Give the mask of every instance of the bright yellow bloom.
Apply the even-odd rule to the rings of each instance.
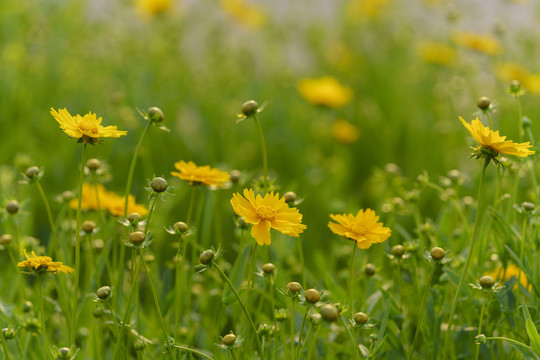
[[[105,127],[101,125],[102,119],[101,117],[97,118],[96,115],[90,112],[83,116],[78,115],[72,116],[70,114],[66,109],[59,109],[57,113],[52,107],[50,113],[56,120],[60,124],[60,128],[69,136],[78,140],[78,142],[88,143],[92,144],[99,143],[99,138],[104,137],[112,137],[117,138],[127,134],[127,131],[121,131],[117,130],[117,126],[107,126]]]
[[[88,183],[83,183],[82,200],[82,210],[98,210],[98,196],[101,209],[106,210],[114,216],[123,216],[124,214],[125,198],[111,191],[107,191],[102,184],[93,185]],[[128,195],[128,209],[127,214],[135,212],[142,216],[146,215],[148,211],[143,205],[137,204],[133,195]],[[69,206],[73,209],[77,209],[78,205],[78,198],[69,201]]]
[[[489,55],[497,55],[502,53],[502,47],[496,39],[489,35],[483,35],[472,32],[457,32],[452,35],[453,40],[457,45],[477,51]]]
[[[485,127],[477,118],[469,124],[461,117],[459,117],[461,122],[479,144],[475,149],[478,152],[485,148],[491,149],[495,152],[494,156],[496,156],[500,153],[522,157],[526,157],[535,153],[534,151],[530,150],[530,142],[519,143],[515,143],[510,140],[505,140],[507,136],[500,136],[498,131],[492,131],[489,127]]]
[[[333,108],[339,108],[351,103],[353,96],[353,91],[348,87],[342,85],[334,78],[330,76],[327,76],[316,79],[312,79],[306,78],[299,81],[297,88],[302,97],[309,102],[315,105],[321,105]]]
[[[135,5],[138,13],[143,17],[149,18],[167,12],[172,6],[172,0],[136,0]]]
[[[418,52],[420,56],[425,62],[437,64],[442,65],[448,65],[454,61],[455,57],[455,52],[453,48],[447,45],[441,43],[431,42],[425,42],[420,44],[418,48]]]
[[[352,214],[348,214],[338,215],[330,214],[330,218],[338,223],[329,222],[328,225],[332,232],[351,240],[356,241],[358,248],[363,249],[370,248],[372,244],[383,242],[389,238],[391,234],[390,228],[383,226],[383,223],[378,222],[379,218],[374,211],[368,208],[367,210],[360,209],[356,216]]]
[[[51,258],[47,256],[36,256],[34,251],[31,252],[32,256],[31,258],[27,253],[25,248],[23,252],[26,258],[27,259],[17,264],[18,267],[26,267],[30,270],[36,272],[51,272],[56,274],[60,272],[66,274],[75,271],[68,266],[64,265],[60,262],[53,262]]]
[[[220,4],[225,12],[246,27],[253,28],[258,28],[266,22],[266,18],[265,14],[260,7],[254,4],[247,3],[245,0],[220,0]]]
[[[508,83],[514,80],[519,81],[523,86],[526,89],[531,93],[536,94],[540,94],[540,74],[532,73],[521,65],[517,63],[506,62],[498,65],[495,70],[498,78],[504,82]]]
[[[238,193],[233,194],[231,204],[236,214],[242,217],[245,222],[253,225],[251,231],[251,235],[259,245],[269,245],[271,242],[270,229],[272,228],[284,234],[294,237],[298,237],[304,230],[306,226],[301,224],[302,216],[296,208],[290,208],[283,197],[279,198],[279,194],[267,193],[263,198],[259,195],[255,196],[253,189],[243,189],[244,198]]]
[[[375,19],[379,18],[386,13],[390,2],[390,0],[351,0],[348,5],[346,15],[354,20],[360,20],[364,18],[369,19]]]
[[[513,264],[509,264],[506,268],[500,267],[491,272],[485,274],[483,275],[488,275],[495,279],[496,281],[500,281],[505,282],[509,280],[513,277],[517,280],[519,279],[520,284],[525,288],[531,290],[532,286],[528,281],[526,276],[517,266]],[[517,288],[517,283],[514,287]]]
[[[346,120],[342,119],[337,119],[332,126],[332,133],[336,141],[347,144],[356,142],[360,136],[360,132],[356,126]]]
[[[226,182],[230,180],[230,176],[228,172],[222,171],[215,168],[211,168],[210,166],[198,166],[191,161],[186,162],[182,160],[174,164],[175,168],[180,172],[171,172],[172,175],[186,181],[190,182],[190,184],[197,184],[214,185],[220,187]]]

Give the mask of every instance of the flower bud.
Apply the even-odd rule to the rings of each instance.
[[[160,177],[155,177],[151,182],[151,186],[154,191],[158,193],[165,192],[163,191],[167,190],[168,184],[166,180],[164,178]]]
[[[374,265],[370,263],[367,263],[365,267],[365,273],[366,275],[371,277],[372,276],[375,274],[376,270]]]
[[[275,316],[276,320],[280,322],[288,319],[288,313],[287,309],[280,308],[275,310]]]
[[[512,80],[510,83],[510,87],[509,89],[510,93],[514,94],[518,94],[521,90],[521,83],[517,80]]]
[[[32,311],[33,307],[33,303],[29,301],[25,301],[22,308],[23,310],[23,312],[27,313],[31,311]]]
[[[131,233],[129,236],[129,240],[132,244],[136,245],[140,244],[144,241],[146,237],[145,233],[144,233],[140,231],[138,231]]]
[[[339,312],[336,306],[334,305],[329,304],[325,304],[320,309],[322,317],[328,322],[332,322],[336,321],[339,317]]]
[[[523,116],[522,119],[522,126],[525,128],[529,127],[531,124],[532,123],[530,118],[526,116]]]
[[[485,344],[487,340],[486,336],[484,334],[480,334],[475,337],[475,343],[478,345]]]
[[[485,97],[480,97],[478,100],[477,104],[478,108],[484,111],[488,109],[490,106],[491,102],[489,98]]]
[[[533,211],[535,209],[535,205],[533,203],[529,202],[522,202],[521,205],[522,209],[528,211]]]
[[[140,221],[141,217],[139,213],[135,212],[128,214],[127,218],[130,223],[132,223]]]
[[[164,120],[164,114],[162,110],[160,108],[156,107],[150,107],[147,112],[149,120],[153,122],[160,123]]]
[[[103,317],[104,313],[104,309],[101,307],[96,307],[93,309],[93,313],[92,313],[95,318],[99,318]]]
[[[89,170],[94,171],[95,171],[100,168],[101,164],[100,160],[99,160],[95,158],[91,158],[86,161],[86,166]]]
[[[272,274],[275,270],[275,265],[271,263],[267,263],[262,266],[263,273],[267,275]]]
[[[72,191],[67,190],[63,192],[62,191],[61,198],[64,201],[68,201],[74,198],[74,195]]]
[[[361,325],[365,324],[369,320],[369,316],[366,314],[362,312],[359,312],[354,315],[354,320],[356,324],[361,324]]]
[[[231,182],[236,184],[237,183],[239,182],[241,176],[241,172],[238,170],[233,170],[228,174],[230,174],[230,178]]]
[[[179,221],[180,222],[176,222],[173,226],[173,229],[177,232],[182,233],[186,232],[188,230],[188,226],[186,223]]]
[[[480,278],[479,282],[482,288],[487,289],[491,289],[493,286],[495,282],[494,279],[490,276],[484,276]]]
[[[320,324],[322,318],[321,314],[317,313],[312,313],[310,316],[309,320],[312,325],[317,326]]]
[[[204,251],[200,254],[200,258],[199,259],[201,264],[206,265],[210,264],[212,261],[214,257],[214,252],[211,250],[209,249]]]
[[[272,330],[272,329],[269,325],[265,323],[261,323],[258,327],[257,332],[260,337],[267,337],[271,334]]]
[[[93,221],[84,221],[82,225],[81,226],[82,230],[86,233],[89,234],[93,232],[96,225]]]
[[[19,204],[16,200],[12,200],[7,203],[5,208],[8,213],[13,215],[17,213],[19,209]]]
[[[242,105],[241,110],[244,115],[248,117],[256,114],[258,110],[258,104],[256,101],[252,100],[246,102]]]
[[[108,286],[103,286],[98,289],[96,293],[98,298],[102,300],[104,300],[110,297],[111,293],[111,288]]]
[[[222,343],[227,346],[231,346],[235,344],[237,338],[235,337],[237,336],[232,333],[225,335],[222,339]]]
[[[69,359],[71,355],[71,353],[70,355],[71,349],[67,347],[63,347],[58,349],[58,359],[60,359],[64,360],[65,359]]]
[[[307,289],[304,294],[306,301],[312,304],[313,304],[317,303],[320,299],[321,297],[320,292],[315,289]]]
[[[392,247],[391,251],[392,253],[395,257],[400,258],[402,257],[405,251],[405,248],[401,245],[396,245]]]
[[[39,168],[36,166],[30,166],[26,171],[25,175],[30,179],[34,179],[39,173]]]
[[[15,329],[12,328],[12,326],[7,327],[9,328],[3,328],[2,331],[3,335],[6,340],[9,340],[14,338],[16,333]]]
[[[13,237],[9,234],[4,234],[0,236],[0,245],[6,245],[10,243],[13,239]]]
[[[286,192],[283,196],[285,200],[286,203],[290,203],[296,201],[297,197],[296,193],[289,191],[290,192]]]
[[[104,243],[103,239],[96,239],[92,241],[92,249],[97,252],[99,252],[102,250],[103,250],[105,244]]]
[[[299,293],[302,287],[300,283],[296,282],[291,282],[287,284],[286,289],[291,293],[295,294]]]
[[[139,338],[135,340],[134,344],[134,348],[136,351],[140,351],[145,349],[146,347],[146,342]]]
[[[446,253],[442,248],[438,247],[433,247],[430,253],[432,258],[435,260],[439,261],[443,259],[446,255]]]

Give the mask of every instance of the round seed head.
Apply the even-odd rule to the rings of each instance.
[[[145,233],[144,233],[140,231],[138,231],[131,233],[129,236],[129,241],[133,244],[137,245],[143,243],[146,237]]]
[[[304,295],[307,302],[313,304],[317,303],[320,299],[321,297],[320,292],[315,289],[310,289],[306,290]]]
[[[483,110],[487,110],[489,107],[491,103],[490,99],[486,97],[480,97],[478,100],[477,105],[479,109]]]
[[[167,190],[168,184],[166,180],[164,178],[160,177],[155,177],[151,182],[151,186],[154,191],[158,193],[165,192],[163,191]]]
[[[354,319],[355,323],[360,324],[365,324],[369,320],[369,316],[366,314],[362,312],[359,312],[354,315]]]
[[[257,113],[258,108],[258,104],[256,101],[252,100],[246,102],[242,105],[241,110],[244,115],[248,117],[253,115]]]
[[[432,258],[438,261],[443,259],[446,255],[446,253],[442,248],[438,247],[433,247],[430,253]]]
[[[103,286],[98,289],[96,293],[98,298],[102,300],[104,300],[110,297],[111,293],[111,288],[108,286]]]
[[[92,171],[95,171],[100,168],[101,164],[100,160],[99,160],[95,158],[91,158],[86,161],[86,167]]]
[[[200,255],[200,263],[204,265],[207,265],[211,263],[214,257],[214,252],[211,250],[210,249],[203,251]]]
[[[288,192],[287,192],[283,195],[286,203],[290,203],[296,201],[297,197],[296,193],[291,191],[290,191]]]
[[[89,234],[93,232],[95,228],[96,224],[92,221],[84,221],[82,225],[81,226],[82,230],[86,233]]]
[[[391,251],[392,253],[395,257],[400,258],[402,257],[405,251],[405,248],[401,245],[396,245],[392,247]]]
[[[237,338],[235,337],[237,336],[231,333],[226,335],[222,338],[222,343],[227,346],[230,346],[235,344]]]
[[[3,245],[9,244],[13,239],[13,237],[9,234],[2,234],[4,235],[0,236],[0,244]]]
[[[241,172],[238,170],[233,170],[231,171],[230,172],[230,179],[232,183],[238,183],[240,179],[241,175]]]
[[[337,320],[339,317],[339,312],[336,306],[330,304],[326,304],[321,307],[320,311],[321,311],[322,318],[329,322],[333,322]]]
[[[482,288],[487,289],[488,289],[492,288],[495,282],[493,278],[490,276],[482,276],[484,277],[480,278],[479,282]]]
[[[33,179],[39,174],[39,168],[36,166],[32,166],[28,168],[25,173],[28,178]]]
[[[300,283],[296,282],[291,282],[287,284],[286,288],[290,293],[294,293],[295,294],[299,293],[302,287]]]
[[[179,221],[180,222],[176,222],[173,226],[174,230],[178,232],[183,233],[187,231],[188,230],[188,226],[186,223]]]
[[[19,208],[19,204],[16,200],[12,200],[7,203],[5,208],[6,210],[9,214],[15,214],[18,212]]]
[[[267,263],[262,266],[262,268],[263,272],[268,275],[273,273],[275,270],[275,265],[271,263]]]
[[[156,107],[150,107],[147,112],[149,118],[151,122],[161,123],[164,119],[164,114],[162,110],[160,108]]]

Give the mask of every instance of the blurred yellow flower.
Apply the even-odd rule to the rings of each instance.
[[[347,7],[347,16],[354,20],[359,20],[363,18],[370,19],[374,19],[378,18],[385,13],[390,2],[389,0],[351,0]]]
[[[114,216],[123,216],[124,214],[125,198],[113,192],[106,190],[102,184],[93,185],[88,183],[83,183],[82,200],[82,209],[86,211],[91,210],[98,210],[98,196],[101,209],[107,211]],[[127,213],[137,213],[142,216],[146,215],[149,211],[143,205],[137,204],[133,195],[128,195],[128,209]],[[78,206],[78,198],[70,200],[69,207],[76,210]]]
[[[347,144],[356,142],[360,136],[360,132],[356,126],[346,120],[342,119],[337,119],[333,124],[332,129],[332,133],[336,141]]]
[[[266,21],[266,16],[260,7],[254,4],[250,4],[243,0],[220,0],[220,4],[225,12],[236,20],[241,24],[247,27],[254,28],[258,28],[263,25]]]
[[[463,125],[470,133],[479,144],[474,150],[479,151],[488,147],[496,153],[492,156],[496,156],[500,153],[522,157],[526,157],[535,153],[534,151],[530,150],[530,142],[519,143],[515,143],[510,140],[505,140],[507,136],[500,136],[498,131],[492,131],[489,127],[485,127],[477,118],[470,123],[472,124],[467,123],[462,117],[458,117]]]
[[[536,94],[540,94],[540,74],[536,74],[532,73],[521,65],[517,63],[504,62],[498,65],[495,69],[496,74],[499,79],[504,82],[508,83],[513,80],[519,81],[523,86],[526,89],[531,93]]]
[[[68,266],[64,265],[60,262],[53,262],[51,258],[47,256],[36,256],[34,251],[31,252],[32,256],[29,256],[26,251],[24,248],[23,252],[27,260],[18,263],[16,267],[25,267],[29,270],[38,273],[47,272],[51,272],[56,274],[60,272],[66,274],[75,271]]]
[[[309,102],[315,105],[321,105],[333,108],[339,108],[351,103],[353,96],[353,91],[348,87],[342,85],[334,78],[330,76],[320,77],[322,78],[312,79],[306,78],[299,81],[297,88],[302,97]]]
[[[135,5],[137,12],[140,16],[148,18],[164,13],[168,11],[172,8],[172,0],[136,0]]]
[[[259,195],[255,196],[253,189],[244,189],[243,193],[243,197],[238,193],[233,194],[231,204],[236,214],[242,217],[245,222],[253,225],[251,229],[251,235],[259,245],[269,245],[271,242],[270,229],[272,228],[284,234],[294,237],[298,237],[304,230],[306,226],[301,224],[302,216],[296,208],[290,208],[286,202],[284,197],[280,198],[279,194],[267,193],[263,198]]]
[[[368,208],[367,210],[360,209],[356,216],[352,214],[346,214],[340,215],[330,214],[330,218],[338,223],[329,222],[328,225],[332,232],[351,240],[356,241],[358,248],[363,249],[370,248],[373,243],[381,243],[387,240],[391,236],[391,231],[388,227],[384,227],[382,222],[378,222],[379,218],[374,211]]]
[[[60,128],[69,136],[78,140],[79,143],[88,143],[92,144],[99,143],[99,138],[104,137],[112,137],[117,138],[127,134],[127,131],[121,131],[117,130],[117,126],[107,126],[105,127],[101,125],[102,119],[101,117],[97,118],[96,115],[90,112],[83,116],[78,115],[72,116],[70,114],[66,109],[59,109],[57,113],[52,107],[50,113],[56,120],[60,124]]]
[[[418,49],[418,53],[422,59],[426,62],[431,63],[442,65],[448,65],[454,61],[455,57],[455,52],[453,48],[445,44],[434,42],[424,42],[419,45]]]
[[[498,41],[493,37],[489,35],[483,35],[472,32],[462,32],[458,31],[453,34],[452,38],[455,43],[460,46],[474,50],[489,55],[497,55],[502,53],[502,48]]]
[[[484,274],[492,277],[497,281],[505,282],[509,280],[513,277],[517,280],[519,279],[519,281],[522,286],[530,291],[532,286],[528,281],[526,276],[517,266],[513,264],[509,264],[506,268],[502,267],[499,267],[493,271]],[[517,284],[516,284],[514,288],[517,288]]]
[[[231,178],[228,172],[222,171],[215,168],[211,168],[210,166],[197,166],[193,161],[186,162],[182,160],[174,164],[175,168],[180,172],[171,172],[172,175],[182,180],[188,181],[192,185],[202,184],[209,185],[214,185],[220,187]]]

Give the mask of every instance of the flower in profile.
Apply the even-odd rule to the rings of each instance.
[[[319,105],[326,106],[330,108],[339,108],[348,104],[352,101],[353,95],[352,89],[341,84],[334,78],[330,76],[326,76],[316,79],[311,79],[307,78],[300,80],[297,86],[298,91],[305,100],[315,105]]]
[[[371,244],[383,242],[389,238],[391,234],[390,228],[383,226],[383,223],[378,222],[379,218],[374,211],[368,208],[367,210],[360,209],[356,216],[352,214],[346,214],[340,215],[330,214],[330,218],[338,223],[329,222],[328,225],[332,232],[351,240],[356,241],[358,248],[363,249],[371,248]]]
[[[250,233],[259,245],[269,245],[271,242],[270,229],[272,228],[282,233],[290,236],[297,237],[303,232],[306,226],[301,223],[302,217],[297,208],[290,208],[286,202],[284,197],[279,198],[279,194],[269,193],[265,194],[264,198],[259,195],[255,196],[253,189],[244,189],[243,196],[236,192],[231,200],[231,204],[236,214],[242,217],[245,222],[253,225]]]
[[[515,143],[510,140],[506,140],[506,136],[500,136],[499,131],[492,131],[489,127],[485,127],[478,118],[469,124],[461,117],[459,117],[461,122],[479,144],[471,155],[477,159],[482,158],[491,158],[496,164],[500,164],[495,158],[500,153],[522,157],[526,157],[535,153],[534,151],[530,150],[530,142],[519,143]]]
[[[424,42],[419,45],[418,49],[418,53],[421,58],[426,62],[441,65],[449,65],[454,61],[455,57],[455,52],[453,48],[445,44],[434,42]]]
[[[332,126],[332,133],[335,140],[342,143],[347,144],[353,143],[357,141],[360,136],[360,132],[356,126],[346,120],[342,119],[337,119]]]
[[[69,136],[78,140],[79,143],[89,143],[93,145],[100,142],[99,138],[106,137],[112,137],[117,138],[127,134],[127,131],[119,131],[116,126],[107,126],[105,127],[101,125],[102,119],[101,117],[97,118],[96,114],[90,112],[83,116],[79,115],[71,116],[69,112],[64,108],[57,111],[51,108],[51,114],[59,124],[61,129]]]
[[[533,285],[529,283],[527,278],[525,274],[521,271],[519,267],[513,264],[510,264],[505,267],[499,267],[492,271],[484,274],[492,277],[497,281],[501,281],[505,282],[509,280],[514,277],[522,286],[530,291]],[[514,287],[517,288],[517,283]]]
[[[98,210],[98,197],[99,199],[99,208],[107,211],[114,216],[123,216],[124,214],[125,198],[111,191],[107,191],[102,184],[93,185],[95,184],[84,183],[83,186],[81,208],[86,211],[91,210]],[[128,195],[128,209],[127,213],[137,213],[143,216],[149,212],[144,205],[137,204],[133,195]],[[69,204],[70,208],[76,210],[78,206],[78,198],[70,200]]]
[[[60,272],[66,274],[75,271],[68,266],[64,265],[60,262],[53,262],[51,258],[47,256],[36,256],[34,251],[31,252],[32,256],[29,256],[26,251],[24,248],[23,252],[27,260],[18,263],[16,267],[26,267],[30,271],[36,273],[40,273],[51,272],[56,274]]]
[[[489,35],[483,35],[472,32],[455,32],[452,37],[454,43],[459,46],[467,48],[489,55],[497,55],[502,53],[502,47],[496,39]]]
[[[197,166],[194,162],[190,161],[186,162],[182,160],[174,164],[175,168],[180,172],[171,172],[172,175],[182,180],[190,182],[191,185],[203,184],[208,185],[212,185],[220,187],[226,182],[230,180],[230,176],[228,172],[222,171],[215,168],[211,168],[210,166]]]

